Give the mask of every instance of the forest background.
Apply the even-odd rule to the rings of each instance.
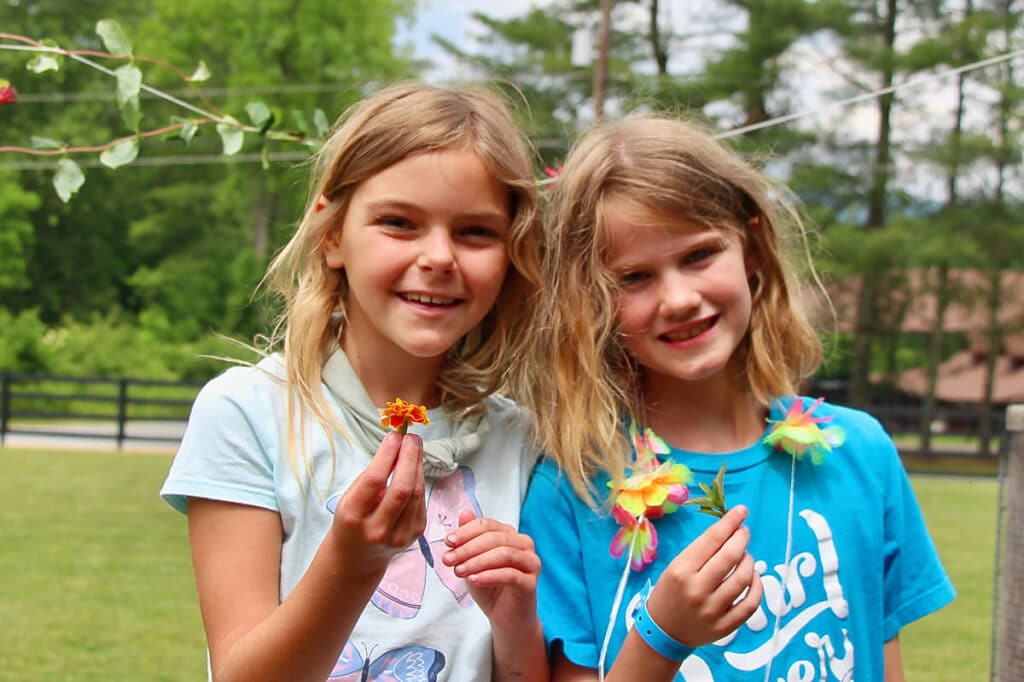
[[[17,100],[0,107],[0,371],[203,381],[224,367],[207,355],[239,354],[223,336],[249,341],[266,330],[274,305],[257,294],[258,282],[275,250],[286,241],[307,201],[307,157],[329,121],[374,87],[399,79],[495,81],[518,106],[520,123],[536,145],[538,178],[563,158],[575,134],[594,121],[594,74],[600,1],[547,0],[510,17],[473,13],[471,41],[432,37],[433,64],[415,49],[408,30],[427,8],[412,0],[77,0],[5,0],[0,6],[0,76],[17,89]],[[853,403],[870,399],[872,372],[888,377],[907,367],[925,367],[932,378],[942,360],[967,342],[944,329],[937,314],[928,334],[902,334],[910,271],[926,273],[915,294],[929,295],[942,311],[957,301],[991,311],[984,329],[994,349],[1018,329],[998,319],[1005,292],[996,284],[1006,272],[1024,270],[1022,123],[1022,0],[705,0],[699,3],[617,0],[612,7],[604,115],[611,118],[636,109],[664,109],[702,118],[793,190],[817,232],[812,249],[816,268],[831,282],[859,282],[855,304],[823,327],[831,354],[820,376],[848,379]],[[19,36],[74,50],[111,51],[95,27],[102,18],[117,19],[144,84],[250,126],[245,136],[232,136],[179,105],[141,91],[135,113],[114,78],[67,58],[57,70],[44,70]],[[101,164],[99,148],[128,135],[139,157],[115,170]],[[55,191],[55,174],[71,158],[87,180],[68,201]],[[982,273],[991,286],[964,290],[950,274],[966,268]],[[192,74],[201,60],[210,78],[190,81],[145,56]],[[93,55],[89,59],[115,70],[126,62]]]

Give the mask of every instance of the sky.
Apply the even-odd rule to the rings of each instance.
[[[786,112],[809,115],[785,124],[823,136],[833,134],[844,140],[870,141],[876,136],[878,123],[876,102],[871,100],[848,106],[836,106],[835,101],[861,92],[852,92],[836,67],[844,68],[836,48],[827,38],[816,37],[801,43],[787,55],[793,69],[788,75],[791,88],[787,88]],[[524,15],[530,7],[548,4],[549,0],[421,0],[413,25],[404,27],[400,39],[412,45],[417,56],[434,60],[439,65],[425,77],[438,82],[472,79],[473,75],[447,58],[432,42],[431,35],[436,33],[472,52],[478,26],[470,16],[477,10],[499,19]],[[716,3],[695,3],[691,0],[662,0],[662,25],[671,26],[676,34],[688,36],[685,50],[677,50],[669,66],[670,73],[691,73],[701,68],[695,60],[707,48],[723,45],[723,28],[734,31],[742,28],[745,18],[741,12],[726,10]],[[956,99],[955,78],[944,78],[904,89],[899,95],[900,105],[893,112],[894,135],[897,141],[925,143],[935,132],[933,125],[921,125],[924,120],[941,128],[947,127],[952,120]],[[944,189],[936,185],[933,171],[920,163],[901,169],[903,177],[919,175],[909,182],[919,192],[929,195],[942,194]],[[979,115],[986,118],[985,89],[978,84],[968,100],[980,103],[968,111],[968,119]],[[703,45],[691,37],[710,33]],[[625,6],[614,16],[622,20]]]
[[[428,58],[438,63],[437,67],[426,74],[426,79],[438,82],[472,78],[471,74],[448,58],[432,41],[431,36],[437,34],[472,51],[479,25],[470,17],[474,11],[498,18],[506,18],[523,15],[533,6],[544,6],[548,0],[431,0],[420,0],[418,11],[413,25],[403,27],[398,40],[412,44],[417,57]],[[705,39],[707,47],[722,46],[721,26],[737,31],[743,27],[743,17],[736,13],[737,19],[713,10],[715,6],[686,0],[661,0],[663,25],[671,25],[676,33],[690,35],[704,31],[718,34]],[[818,94],[828,88],[831,80],[838,82],[828,68],[828,45],[806,46],[803,52],[795,54],[801,79],[816,82],[815,87],[801,89],[807,96],[806,100],[790,104],[791,110],[810,110],[822,107],[825,103]],[[692,72],[700,67],[694,60],[701,50],[699,42],[689,37],[687,50],[676,50],[668,70],[675,73]],[[850,129],[868,131],[873,108],[867,105],[847,114],[854,118]],[[835,125],[836,117],[834,111],[821,117],[827,124]],[[614,17],[621,19],[620,9]],[[642,23],[647,17],[639,17]]]
[[[533,6],[538,6],[538,0],[502,0],[498,3],[491,0],[418,0],[418,10],[413,24],[402,29],[398,40],[412,43],[417,57],[426,58],[439,62],[439,67],[433,72],[427,74],[427,78],[439,80],[458,76],[458,68],[445,58],[444,53],[431,41],[434,34],[441,36],[455,44],[464,45],[474,42],[473,28],[475,23],[471,16],[475,12],[481,12],[496,18],[508,18],[525,14]]]

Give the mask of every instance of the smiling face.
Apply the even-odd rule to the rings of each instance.
[[[474,152],[466,150],[444,150],[413,155],[388,167],[361,183],[353,192],[341,228],[323,242],[323,250],[328,266],[344,270],[348,288],[345,302],[346,324],[342,345],[348,356],[388,363],[400,361],[402,357],[442,360],[447,350],[486,316],[500,293],[509,266],[508,241],[511,222],[509,193]]]
[[[745,256],[740,237],[734,233],[707,228],[677,217],[652,210],[622,198],[611,198],[606,204],[607,266],[621,286],[617,302],[617,321],[627,350],[642,368],[646,385],[670,383],[678,389],[694,390],[696,381],[707,387],[724,377],[723,372],[746,333],[751,319],[751,292],[749,280],[754,265]]]

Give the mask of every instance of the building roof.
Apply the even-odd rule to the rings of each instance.
[[[981,402],[983,398],[989,342],[987,300],[990,287],[986,274],[980,271],[954,269],[949,272],[954,299],[947,308],[943,326],[948,333],[963,333],[968,341],[968,349],[955,354],[940,365],[935,396],[941,401],[955,403]],[[1024,403],[1024,271],[1002,272],[999,313],[997,318],[1003,353],[996,359],[993,398],[994,404]],[[881,317],[902,315],[900,330],[906,333],[931,333],[936,315],[936,271],[906,270],[888,289],[889,306],[880,311]],[[829,295],[836,310],[836,323],[839,331],[853,331],[861,277],[852,277],[828,286]],[[913,368],[901,372],[896,379],[896,386],[907,394],[924,396],[927,386],[926,368]],[[813,307],[820,311],[825,307],[818,301]]]
[[[937,309],[935,293],[937,275],[934,270],[911,269],[902,272],[888,287],[887,295],[890,305],[883,309],[882,314],[896,315],[903,308],[900,329],[905,332],[927,333],[933,328]],[[954,299],[946,309],[944,328],[951,332],[975,332],[988,328],[987,295],[990,288],[987,274],[977,270],[951,269],[949,273],[950,284],[954,291]],[[1024,271],[1003,271],[1001,285],[1001,301],[998,322],[1002,331],[1024,335]],[[828,284],[827,289],[836,313],[836,321],[839,331],[853,331],[861,279],[859,275]],[[819,298],[811,302],[812,310],[822,311],[825,307]]]
[[[961,350],[939,366],[935,397],[940,401],[954,403],[977,403],[983,401],[986,371],[986,355]],[[996,359],[993,404],[1024,403],[1024,360],[1003,355]],[[914,368],[901,372],[896,379],[896,385],[901,391],[912,395],[923,396],[928,385],[925,368]]]

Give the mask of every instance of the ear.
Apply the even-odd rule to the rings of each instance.
[[[748,278],[758,274],[760,268],[757,259],[756,254],[749,250],[748,250],[744,257],[745,272]]]
[[[324,238],[321,244],[321,248],[327,265],[332,269],[339,270],[344,268],[344,262],[341,244],[341,229],[332,229]]]
[[[760,216],[753,216],[748,220],[747,227],[747,233],[745,241],[744,255],[745,271],[748,279],[756,275],[759,271],[756,245],[758,233],[761,228],[761,221]]]

